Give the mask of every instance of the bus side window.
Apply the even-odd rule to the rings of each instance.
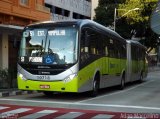
[[[81,58],[80,58],[82,63],[86,61],[89,57],[89,46],[88,37],[88,33],[87,28],[83,28],[85,29],[82,29],[81,40],[80,40],[81,54]]]
[[[126,57],[126,45],[124,44],[122,44],[122,53],[121,57],[125,59]]]
[[[115,56],[115,54],[113,45],[112,43],[109,47],[109,57],[114,58]]]
[[[95,37],[97,38],[95,39],[97,52],[96,54],[99,55],[104,55],[104,42],[103,44],[104,40],[103,42],[104,38],[104,37],[102,33],[98,32]]]
[[[119,43],[119,48],[120,58],[121,58],[125,59],[126,57],[126,48],[124,43]]]
[[[110,41],[108,45],[109,57],[114,58],[115,58],[116,54],[115,53],[115,49],[114,44],[112,39],[108,40]]]
[[[134,45],[132,45],[131,48],[131,55],[133,56],[131,56],[133,60],[138,61],[138,56],[139,52],[138,48]]]
[[[103,36],[101,40],[102,40],[102,54],[105,56],[109,56],[109,43],[110,45],[109,41],[109,37],[106,35],[104,36]]]
[[[89,38],[90,42],[89,53],[92,55],[96,55],[97,53],[96,40],[96,33],[95,35],[94,31],[90,31],[90,35],[89,33],[90,37],[90,40]]]
[[[118,41],[116,40],[112,41],[114,42],[114,46],[115,54],[115,58],[120,58],[120,45]]]
[[[109,55],[108,51],[108,47],[106,45],[105,48],[105,55],[108,56]]]
[[[131,45],[131,56],[132,60],[135,60],[135,50],[133,45]]]

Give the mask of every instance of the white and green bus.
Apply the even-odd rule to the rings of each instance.
[[[127,41],[115,32],[93,21],[89,20],[74,20],[72,21],[62,21],[56,22],[50,21],[32,24],[24,28],[20,47],[18,65],[18,74],[17,78],[18,82],[18,88],[21,90],[32,90],[43,91],[45,95],[49,95],[55,92],[74,92],[76,93],[89,91],[91,95],[96,96],[100,88],[103,88],[118,85],[122,90],[126,82],[133,81],[131,78],[133,72],[141,78],[145,76],[145,66],[145,58],[144,60],[145,52],[145,48],[141,48],[144,46],[138,45],[135,46],[140,46],[140,49],[143,49],[142,56],[138,55],[138,57],[142,57],[138,61],[134,56],[132,59],[130,53],[132,48],[128,49],[131,45],[130,41]],[[141,71],[134,71],[135,68],[129,70],[128,68],[136,67],[137,63],[141,63],[138,66]]]

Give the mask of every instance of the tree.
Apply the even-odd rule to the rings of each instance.
[[[116,6],[117,8],[117,4],[125,2],[127,0],[99,0],[99,4],[98,6],[95,10],[96,16],[95,14],[94,21],[95,21],[105,26],[111,26],[113,25],[114,17],[114,10]]]
[[[148,0],[125,0],[127,1],[123,4],[119,4],[119,8],[121,9],[125,9],[130,10],[130,9],[139,8],[139,10],[137,10],[133,11],[126,15],[126,21],[130,26],[130,30],[132,30],[134,29],[136,34],[132,34],[136,36],[134,37],[138,37],[140,38],[140,42],[146,46],[146,47],[151,49],[157,47],[158,44],[157,43],[158,36],[150,29],[150,17],[152,12],[155,7],[157,2],[154,0],[146,1]],[[120,34],[123,34],[121,31]],[[151,51],[150,49],[149,51]]]
[[[105,26],[109,26],[112,25],[113,19],[114,21],[114,15],[113,17],[115,5],[114,0],[99,0],[99,4],[97,8],[95,10],[96,16],[95,14],[94,20],[99,23]]]
[[[116,30],[121,36],[127,39],[129,39],[134,36],[137,37],[138,37],[142,40],[139,41],[146,46],[148,48],[152,48],[157,46],[159,41],[158,40],[157,41],[158,37],[155,33],[154,34],[150,28],[150,17],[152,12],[156,5],[157,1],[155,0],[149,0],[151,1],[145,0],[99,0],[99,4],[97,8],[95,9],[96,15],[94,19],[96,21],[103,25],[108,26],[113,26],[114,16],[114,11],[116,7],[117,9]],[[139,8],[135,10],[134,11],[135,8]]]

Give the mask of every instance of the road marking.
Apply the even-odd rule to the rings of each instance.
[[[125,105],[121,105],[107,104],[91,104],[83,103],[79,103],[79,105],[90,106],[95,106],[108,107],[114,107],[119,108],[117,107],[124,108],[128,108],[137,109],[141,109],[154,110],[160,110],[160,108],[156,107],[151,107],[139,106]],[[78,103],[77,104],[78,106]]]
[[[139,109],[154,110],[160,110],[160,108],[156,107],[152,107],[138,106],[126,105],[122,105],[108,104],[96,104],[82,103],[75,103],[65,102],[61,102],[47,101],[41,101],[31,100],[27,100],[13,99],[6,99],[2,98],[4,99],[0,99],[2,101],[12,101],[21,102],[36,103],[40,103],[55,104],[59,104],[70,105],[74,105],[83,106],[81,105],[88,106],[94,106],[109,107],[114,107],[118,108],[116,107],[126,108]]]
[[[122,90],[122,91],[115,92],[110,94],[107,94],[102,96],[98,96],[94,98],[88,99],[86,99],[81,101],[75,102],[78,103],[83,103],[84,102],[93,100],[105,97],[114,95],[126,92],[132,90],[136,88],[147,84],[148,83],[150,83],[154,81],[155,80],[151,80],[149,81],[148,81],[142,84],[140,84],[131,88]]]
[[[44,116],[57,112],[57,110],[44,110],[40,111],[36,113],[30,114],[26,116],[24,116],[18,119],[32,119],[39,118],[43,116]]]
[[[70,119],[73,119],[80,116],[81,115],[85,114],[84,113],[78,112],[70,112],[61,116],[59,116],[56,118],[54,119],[68,119],[66,118]]]
[[[105,118],[103,119],[122,118],[128,119],[133,118],[139,118],[144,119],[155,118],[159,119],[160,118],[160,114],[158,113],[148,113],[150,112],[144,113],[120,112],[102,111],[97,111],[99,110],[93,111],[95,110],[76,109],[70,109],[72,110],[65,108],[56,108],[39,107],[28,106],[27,108],[22,106],[15,105],[8,105],[9,109],[8,112],[6,109],[5,112],[1,113],[0,118],[9,119],[29,119],[36,118],[40,119],[49,118],[63,119],[67,118],[68,119],[83,118],[98,119]],[[13,109],[11,112],[10,107],[12,110],[12,106],[14,107],[16,106],[16,109]],[[26,111],[29,109],[31,111]],[[40,110],[36,110],[39,109],[40,108]]]
[[[13,116],[19,113],[25,112],[31,110],[31,108],[20,108],[18,109],[17,109],[10,111],[5,112],[0,114],[0,118],[8,118],[9,116]]]
[[[110,119],[116,115],[113,115],[103,114],[99,114],[95,116],[91,119]]]
[[[8,107],[0,106],[0,110],[2,110],[8,108],[10,107]]]
[[[29,100],[15,99],[11,99],[4,98],[0,99],[2,101],[10,101],[23,102],[37,103],[42,103],[55,104],[75,104],[77,103],[66,102],[62,102],[58,101],[60,102],[56,101],[43,101],[33,100]]]

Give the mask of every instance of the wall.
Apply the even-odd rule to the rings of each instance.
[[[71,13],[74,12],[78,13],[82,15],[84,15],[90,17],[91,17],[91,2],[89,2],[85,0],[45,0],[45,3],[56,6],[56,7],[63,8],[63,9],[71,11]]]
[[[29,0],[29,5],[22,5],[24,4],[20,3],[20,0],[0,0],[0,23],[5,24],[19,25],[22,26],[27,25],[33,22],[38,21],[50,20],[50,9],[45,7],[44,5],[44,1],[43,0],[39,0],[39,2],[36,1],[38,0]]]
[[[8,68],[8,34],[7,33],[3,33],[2,38],[2,54],[1,52],[2,56],[2,67],[3,69]]]
[[[97,6],[98,6],[98,1],[100,0],[92,0],[92,6],[91,17],[92,21],[95,15],[95,11],[94,11]]]
[[[2,67],[2,34],[0,34],[0,70]]]

